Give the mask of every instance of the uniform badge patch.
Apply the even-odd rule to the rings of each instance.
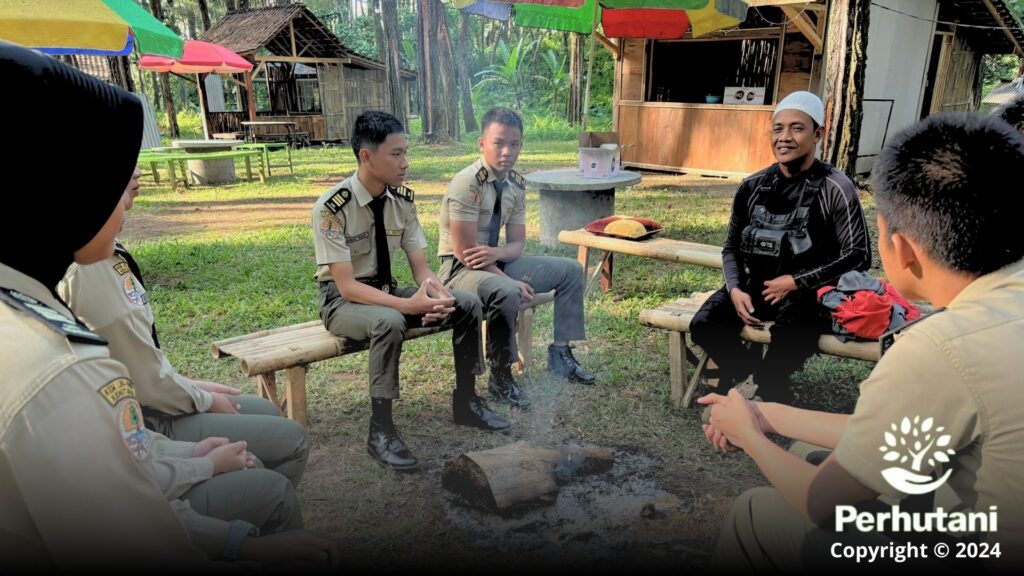
[[[392,189],[393,194],[410,202],[414,202],[414,191],[411,189],[404,186],[400,186],[397,188]]]
[[[122,399],[135,397],[135,389],[130,379],[126,378],[118,378],[113,380],[98,390],[98,391],[111,406],[115,406]]]
[[[128,274],[123,276],[123,285],[126,296],[130,302],[138,306],[142,306],[148,303],[148,295],[144,290],[139,282],[135,278],[133,274]]]
[[[321,216],[320,231],[322,236],[332,240],[341,237],[342,233],[341,228],[341,224],[337,217],[328,210],[321,210]]]
[[[399,237],[403,235],[404,231],[404,229],[387,229],[386,231],[386,235],[389,236],[395,236]]]
[[[138,402],[133,398],[128,398],[121,401],[117,409],[116,418],[116,423],[122,439],[132,455],[138,461],[144,461],[148,458],[150,450],[150,439],[144,425],[142,410]]]
[[[485,167],[481,167],[475,175],[477,182],[482,185],[486,182],[489,174]]]
[[[476,204],[479,204],[480,200],[479,187],[475,185],[471,185],[469,189],[468,197],[470,201]]]
[[[125,262],[120,262],[112,266],[119,275],[124,275],[130,273],[130,266]]]

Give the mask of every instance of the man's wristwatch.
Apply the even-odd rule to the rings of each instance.
[[[254,525],[248,522],[236,519],[231,521],[224,546],[223,557],[229,560],[237,560],[239,556],[240,548],[245,538],[251,536],[255,537],[259,536],[259,529]]]

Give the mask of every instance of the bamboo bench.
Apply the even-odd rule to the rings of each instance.
[[[240,359],[240,369],[246,376],[259,378],[258,395],[274,403],[287,417],[308,427],[305,383],[308,365],[321,361],[363,351],[368,348],[368,341],[356,341],[333,335],[327,331],[320,319],[299,324],[255,332],[214,342],[211,349],[215,358],[234,357]],[[534,311],[535,307],[553,302],[554,291],[535,295],[534,301],[521,305],[516,335],[520,350],[519,365],[524,370],[528,368],[532,354],[532,342]],[[406,341],[447,330],[446,326],[407,329]],[[286,387],[283,399],[278,393],[276,375],[278,370],[285,370]]]
[[[687,336],[690,331],[690,323],[701,306],[714,292],[704,292],[681,298],[655,309],[641,311],[639,317],[641,324],[669,331],[669,353],[671,397],[675,405],[688,406],[709,361],[707,356]],[[842,342],[832,334],[823,334],[819,339],[819,352],[835,356],[877,362],[880,356],[880,347],[878,341],[856,341]],[[761,329],[745,326],[740,333],[740,338],[756,344],[768,345],[771,341],[769,329]],[[691,362],[695,367],[694,375],[687,380],[687,369]]]
[[[601,291],[608,291],[612,286],[613,262],[613,253],[621,253],[643,257],[722,269],[721,247],[664,238],[655,238],[639,241],[602,236],[580,229],[578,230],[565,230],[559,233],[558,239],[561,243],[578,246],[578,260],[585,270],[589,270],[588,263],[589,251],[593,248],[602,252],[602,258],[588,283],[588,292],[599,276]]]

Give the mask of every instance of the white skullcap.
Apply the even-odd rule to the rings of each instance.
[[[798,91],[789,94],[782,100],[777,105],[773,114],[773,117],[783,110],[797,110],[808,115],[820,126],[824,124],[824,106],[822,100],[816,95],[807,91]]]

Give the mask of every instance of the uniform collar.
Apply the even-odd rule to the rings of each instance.
[[[32,297],[47,306],[59,312],[70,319],[75,318],[68,308],[53,295],[51,291],[40,282],[25,274],[0,262],[0,287],[11,289]]]
[[[369,204],[373,199],[372,195],[358,178],[358,173],[354,173],[349,180],[349,185],[360,207],[363,207]],[[394,199],[394,196],[392,195],[390,186],[385,186],[384,196],[389,199]]]
[[[983,298],[986,294],[1003,287],[1015,285],[1024,287],[1024,258],[997,270],[979,277],[969,284],[954,297],[946,307],[949,308]]]
[[[495,175],[494,171],[491,167],[487,165],[483,158],[478,158],[476,169],[483,168],[487,171],[487,177],[486,182],[497,182],[498,180]],[[510,181],[508,178],[511,173],[511,169],[501,181],[506,183]]]

